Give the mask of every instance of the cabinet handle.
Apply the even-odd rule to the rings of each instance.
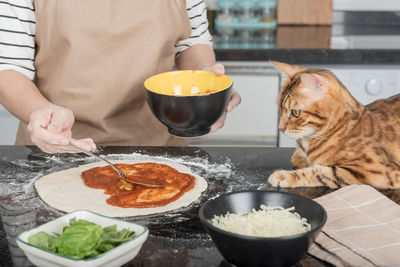
[[[259,75],[267,75],[274,76],[278,75],[278,73],[274,67],[270,66],[247,66],[249,65],[243,66],[239,65],[235,66],[225,65],[225,73],[228,74],[238,74]]]

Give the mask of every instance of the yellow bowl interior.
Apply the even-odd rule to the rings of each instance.
[[[204,95],[218,92],[228,88],[232,85],[232,81],[227,75],[217,76],[212,72],[199,70],[183,70],[181,71],[173,71],[155,75],[147,79],[144,83],[145,88],[150,91],[160,94],[168,95],[183,96]]]

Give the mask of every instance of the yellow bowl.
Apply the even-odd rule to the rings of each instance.
[[[181,71],[173,71],[155,75],[147,79],[144,84],[146,89],[155,93],[164,95],[181,96],[192,96],[216,93],[226,89],[232,86],[232,81],[227,75],[217,76],[212,72],[200,70],[185,70]]]
[[[227,75],[217,76],[210,71],[192,70],[183,70],[163,73],[155,75],[147,79],[144,83],[148,104],[153,113],[163,124],[167,126],[170,134],[182,137],[191,137],[200,136],[209,133],[212,124],[216,122],[224,112],[229,102],[233,82]]]

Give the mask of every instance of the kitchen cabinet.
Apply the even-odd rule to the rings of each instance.
[[[277,14],[277,18],[278,24],[293,25],[327,25],[332,23],[332,0],[278,0]]]
[[[242,145],[251,146],[255,145],[268,146],[276,146],[277,137],[278,107],[276,103],[279,90],[279,78],[278,74],[271,64],[266,61],[264,62],[222,62],[225,66],[227,75],[233,79],[233,86],[242,97],[242,101],[240,105],[228,114],[224,127],[211,134],[189,140],[191,145],[244,146]]]
[[[10,145],[14,144],[17,131],[18,127],[19,120],[11,114],[1,105],[0,106],[0,123],[1,127],[0,136],[0,145]]]

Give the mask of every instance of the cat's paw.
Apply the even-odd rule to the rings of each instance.
[[[268,179],[268,181],[272,186],[276,187],[280,186],[281,187],[291,187],[292,185],[292,171],[278,170],[279,171],[275,171],[273,174],[272,173]]]

